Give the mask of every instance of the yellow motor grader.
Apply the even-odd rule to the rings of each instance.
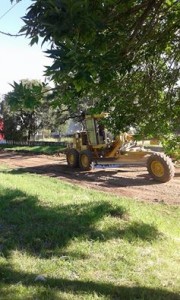
[[[66,156],[68,165],[74,168],[79,166],[82,171],[87,171],[91,169],[93,165],[100,164],[138,164],[142,163],[147,165],[147,169],[152,178],[160,182],[168,182],[174,175],[174,167],[173,163],[169,157],[162,153],[150,150],[137,146],[133,139],[132,135],[125,133],[118,135],[113,139],[108,136],[108,132],[102,124],[101,120],[107,116],[107,114],[101,114],[97,115],[86,115],[84,118],[85,126],[86,130],[74,134],[72,146],[67,151]]]

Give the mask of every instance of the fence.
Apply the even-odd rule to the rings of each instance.
[[[21,146],[58,146],[67,147],[67,142],[54,142],[50,141],[52,142],[46,141],[18,141],[10,140],[6,140],[6,144],[8,145]]]

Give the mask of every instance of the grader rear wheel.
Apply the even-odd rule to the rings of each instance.
[[[164,183],[167,182],[173,178],[174,174],[174,166],[170,158],[165,155],[166,154],[158,153],[154,153],[148,158],[147,163],[147,169],[152,178],[156,180],[157,181]]]
[[[91,170],[92,156],[92,155],[91,151],[87,150],[84,150],[80,152],[79,159],[79,165],[81,169],[81,170],[86,171],[87,171]]]
[[[77,150],[73,148],[71,149],[69,149],[66,155],[67,162],[69,166],[74,168],[79,166],[79,154]]]

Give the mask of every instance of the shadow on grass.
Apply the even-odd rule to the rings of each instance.
[[[131,241],[135,240],[140,239],[144,241],[152,241],[154,240],[163,238],[163,234],[159,232],[155,226],[149,224],[137,222],[133,222],[123,230],[122,229],[121,233],[124,237],[126,239],[131,242]]]
[[[130,240],[132,239],[153,240],[159,237],[158,231],[154,226],[143,223],[132,223],[127,222],[127,214],[123,207],[114,207],[107,202],[103,202],[76,204],[60,205],[54,208],[47,206],[41,206],[37,197],[28,195],[17,189],[12,190],[1,188],[0,215],[0,250],[5,256],[13,249],[25,250],[36,255],[43,257],[48,257],[56,254],[57,249],[64,249],[70,240],[80,237],[85,239],[105,241],[114,238],[118,238]],[[121,218],[123,223],[123,228],[113,227],[103,231],[98,230],[95,226],[98,221],[106,216]]]
[[[105,231],[98,231],[95,227],[96,222],[100,220],[105,216],[123,219],[127,214],[123,207],[116,208],[108,203],[104,202],[81,204],[63,205],[54,208],[40,205],[37,197],[28,195],[17,189],[9,190],[1,188],[0,215],[0,252],[6,256],[14,249],[24,250],[40,257],[49,257],[57,255],[56,250],[58,248],[63,252],[69,241],[76,237],[81,237],[87,239],[104,241],[113,238],[135,239],[152,240],[157,238],[159,234],[156,228],[150,225],[142,223],[134,223],[124,222],[126,228],[123,230],[113,227]],[[36,274],[25,273],[16,271],[9,265],[0,266],[1,281],[0,287],[3,287],[0,293],[0,299],[7,299],[11,296],[9,286],[21,284],[26,287],[39,286],[45,287],[43,291],[38,290],[36,295],[38,299],[59,299],[56,292],[66,292],[76,296],[81,295],[85,298],[89,293],[93,297],[94,293],[101,297],[102,296],[108,297],[108,299],[147,299],[151,300],[170,299],[174,300],[178,299],[178,295],[161,289],[152,289],[144,287],[135,287],[117,286],[110,283],[106,283],[90,281],[75,280],[47,277],[45,282],[35,282]],[[74,253],[74,258],[78,260],[78,254]],[[15,295],[12,295],[12,299],[15,299]]]
[[[6,290],[1,292],[1,299],[6,299],[9,293],[8,290],[8,286],[13,285],[21,284],[26,287],[31,286],[41,286],[45,288],[44,292],[40,291],[37,292],[38,299],[48,299],[46,297],[53,300],[60,299],[57,295],[57,291],[62,292],[71,293],[72,295],[81,296],[94,295],[95,292],[99,296],[103,296],[108,297],[108,299],[118,300],[122,299],[123,300],[177,300],[179,299],[179,295],[175,293],[167,291],[163,289],[155,289],[151,288],[134,286],[134,287],[123,286],[119,286],[108,283],[89,281],[73,280],[62,278],[55,278],[47,277],[45,282],[36,282],[35,279],[38,274],[32,274],[14,271],[12,268],[4,267],[0,267],[0,272],[2,275],[2,283]],[[14,298],[16,296],[13,294]]]

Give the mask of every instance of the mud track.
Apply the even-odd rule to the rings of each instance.
[[[57,157],[42,155],[19,154],[10,152],[0,152],[0,164],[6,164],[12,168],[20,169],[18,171],[35,173],[56,178],[60,180],[68,181],[68,182],[89,188],[95,189],[112,194],[125,197],[132,198],[143,201],[152,202],[163,202],[167,204],[180,205],[180,168],[176,168],[175,176],[174,179],[166,183],[158,183],[151,179],[147,171],[145,166],[135,166],[131,165],[127,166],[123,166],[116,168],[108,167],[110,168],[104,168],[100,166],[89,172],[83,172],[78,169],[72,169],[67,166],[65,156],[63,155]]]

